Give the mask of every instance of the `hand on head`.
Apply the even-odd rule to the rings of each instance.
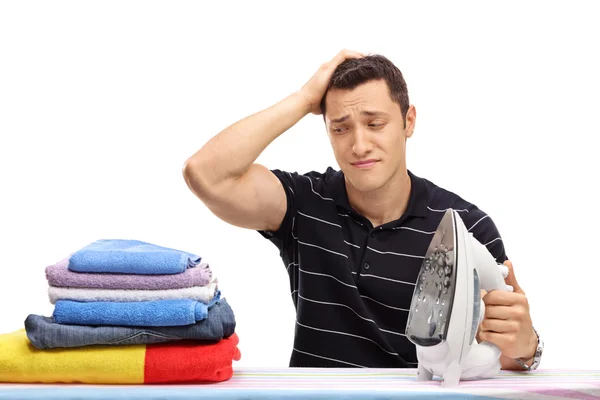
[[[300,92],[306,101],[310,113],[317,115],[321,114],[320,105],[322,99],[327,89],[328,85],[335,70],[344,60],[355,58],[361,58],[365,56],[365,54],[355,51],[344,49],[329,61],[321,65],[319,69],[301,89]]]

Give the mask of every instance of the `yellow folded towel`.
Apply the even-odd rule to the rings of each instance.
[[[144,383],[145,345],[118,346],[105,346],[83,347],[76,350],[70,349],[57,349],[39,350],[31,345],[24,329],[14,332],[0,335],[0,382],[25,383],[85,383],[100,384],[108,382],[119,384]]]

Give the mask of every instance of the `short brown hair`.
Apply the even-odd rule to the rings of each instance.
[[[406,83],[401,72],[390,60],[383,56],[377,55],[370,55],[360,58],[347,59],[338,66],[334,72],[320,104],[321,112],[325,117],[325,101],[327,93],[331,88],[343,89],[347,89],[351,90],[364,83],[375,80],[384,80],[387,84],[392,100],[397,103],[400,107],[403,119],[405,120],[409,105],[409,97]]]

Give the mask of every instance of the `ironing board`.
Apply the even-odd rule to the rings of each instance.
[[[0,399],[49,400],[82,399],[86,400],[115,399],[149,400],[154,399],[312,399],[385,399],[393,398],[460,399],[600,399],[600,370],[539,370],[532,372],[519,372],[503,371],[494,379],[460,383],[458,388],[449,389],[441,388],[439,380],[428,382],[415,382],[415,369],[392,370],[388,369],[323,369],[285,368],[244,368],[236,368],[234,375],[230,380],[216,384],[192,385],[121,386],[111,385],[46,385],[0,384]]]

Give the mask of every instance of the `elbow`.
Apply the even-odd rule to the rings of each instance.
[[[182,175],[189,189],[197,196],[201,198],[207,195],[211,186],[208,178],[209,174],[209,169],[207,166],[200,163],[192,158],[186,160],[182,168]]]
[[[184,163],[182,169],[182,174],[185,181],[187,182],[193,177],[197,170],[197,168],[195,168],[195,163],[193,159],[189,157]]]

